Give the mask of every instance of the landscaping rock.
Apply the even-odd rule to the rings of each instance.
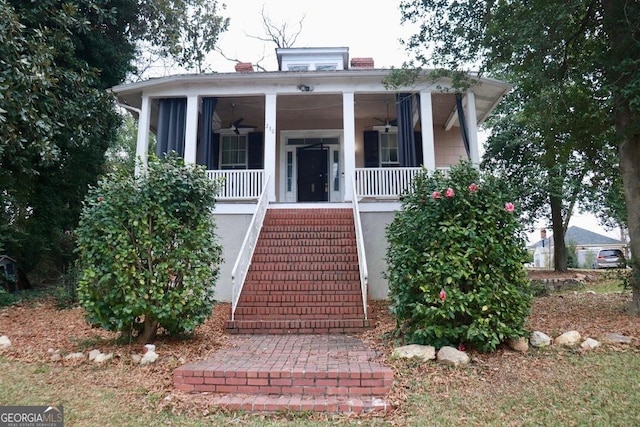
[[[535,331],[531,333],[529,341],[531,345],[531,346],[539,348],[546,347],[550,345],[551,343],[551,339],[549,336],[542,332],[538,331]]]
[[[101,353],[95,357],[95,363],[103,363],[109,360],[113,359],[113,353],[103,354],[105,353]]]
[[[59,351],[51,354],[50,359],[53,362],[61,361],[62,357]]]
[[[86,357],[85,356],[82,352],[76,352],[68,354],[63,358],[66,360],[82,360]]]
[[[141,359],[140,364],[144,366],[153,363],[157,360],[159,356],[158,355],[155,351],[148,350]]]
[[[6,349],[10,347],[12,343],[8,337],[9,336],[4,335],[2,336],[0,336],[0,349]]]
[[[94,361],[101,353],[99,350],[95,349],[90,352],[89,353],[89,361]]]
[[[602,341],[607,343],[614,344],[627,344],[631,343],[632,339],[631,337],[622,335],[623,334],[615,333],[606,333],[601,337]]]
[[[572,347],[570,346],[575,346],[579,343],[581,339],[581,334],[577,331],[568,331],[555,338],[554,343],[560,345],[567,346]]]
[[[140,364],[142,359],[142,355],[138,354],[132,354],[131,357],[132,362],[135,364]]]
[[[156,348],[155,345],[151,344],[146,344],[143,348],[142,353],[145,354],[149,351],[155,352]]]
[[[440,349],[437,354],[437,361],[440,363],[456,367],[461,365],[465,365],[469,363],[470,359],[466,353],[449,346],[445,346]]]
[[[415,344],[411,344],[400,347],[395,348],[393,352],[393,357],[401,358],[405,359],[414,358],[419,358],[425,361],[432,360],[436,358],[436,354],[434,346],[428,346]]]
[[[523,353],[527,352],[529,348],[528,343],[526,339],[522,337],[518,337],[520,338],[514,338],[510,339],[507,341],[507,345],[513,350],[518,352]]]
[[[600,346],[601,344],[600,342],[596,340],[591,338],[587,338],[581,343],[580,347],[584,350],[589,350],[594,349]]]

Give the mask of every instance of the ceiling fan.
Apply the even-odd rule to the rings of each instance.
[[[389,115],[389,103],[387,100],[386,105],[387,112],[386,116],[386,120],[385,120],[378,118],[374,118],[377,120],[385,124],[384,126],[385,130],[385,132],[389,132],[390,128],[393,127],[397,127],[397,123],[398,123],[397,119],[390,120]]]
[[[239,118],[234,120],[234,114],[235,104],[231,104],[231,116],[232,118],[229,126],[228,129],[232,130],[237,136],[240,132],[239,128],[240,129],[243,128],[255,128],[255,126],[244,124],[245,125],[241,124],[243,122],[244,118]]]

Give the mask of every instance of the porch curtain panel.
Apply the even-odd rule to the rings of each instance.
[[[199,124],[199,139],[197,148],[196,161],[198,164],[206,166],[207,170],[217,169],[216,161],[218,148],[216,143],[214,145],[213,118],[218,99],[215,97],[206,97],[202,99],[201,114]]]
[[[463,143],[468,157],[470,158],[470,146],[469,141],[468,128],[466,122],[466,118],[462,103],[462,94],[458,93],[456,95],[456,103],[457,113],[459,121]]]
[[[172,152],[176,152],[180,157],[184,157],[186,115],[187,98],[164,98],[159,100],[158,123],[156,153],[158,157],[163,157]]]
[[[413,94],[409,93],[400,93],[396,95],[398,130],[398,158],[400,167],[413,167],[417,166],[417,162],[415,146],[415,140],[413,126]]]

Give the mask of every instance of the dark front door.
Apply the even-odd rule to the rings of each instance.
[[[298,202],[313,202],[328,201],[328,178],[327,174],[328,164],[328,149],[323,147],[312,146],[297,149],[297,198]]]

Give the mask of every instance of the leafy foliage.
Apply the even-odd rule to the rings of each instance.
[[[531,295],[523,264],[526,257],[522,227],[503,183],[490,175],[482,175],[467,162],[453,167],[447,176],[438,171],[432,174],[423,172],[414,179],[411,191],[403,196],[402,207],[386,230],[389,246],[386,254],[392,311],[398,320],[397,332],[404,335],[407,341],[440,347],[446,345],[471,345],[488,352],[507,339],[525,334],[524,324],[530,309]]]
[[[215,201],[216,184],[208,178],[201,166],[187,165],[173,155],[161,160],[151,159],[146,173],[136,178],[125,172],[107,175],[87,196],[80,223],[77,229],[78,266],[79,272],[78,297],[87,314],[89,322],[110,330],[138,336],[142,342],[152,338],[159,326],[171,334],[189,333],[210,315],[214,298],[213,290],[221,259],[221,248],[216,240],[212,212]]]

